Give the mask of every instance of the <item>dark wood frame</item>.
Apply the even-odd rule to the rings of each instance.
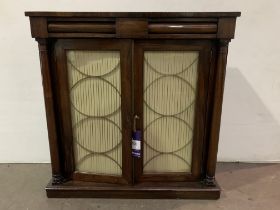
[[[208,80],[210,69],[210,59],[212,47],[212,43],[208,41],[199,41],[165,40],[165,42],[153,40],[135,40],[134,55],[134,94],[137,100],[134,100],[134,114],[139,115],[139,120],[137,129],[143,132],[143,106],[144,102],[143,95],[143,69],[144,51],[186,51],[195,51],[199,52],[198,75],[198,80],[196,97],[195,114],[194,133],[192,157],[191,172],[156,174],[149,174],[143,175],[143,149],[142,152],[141,158],[134,158],[135,168],[135,182],[155,181],[159,182],[178,181],[195,181],[199,180],[202,172],[203,151],[205,134],[203,128],[205,128],[205,118],[207,99]],[[145,137],[142,137],[142,148],[144,147],[143,142]]]
[[[215,180],[215,172],[217,156],[221,113],[228,44],[234,36],[236,17],[240,16],[240,12],[172,13],[110,13],[36,12],[25,12],[26,16],[30,16],[31,32],[32,36],[38,41],[39,47],[48,129],[52,168],[52,180],[46,188],[48,197],[109,197],[132,198],[200,198],[215,199],[220,197],[220,189]],[[80,174],[73,175],[73,154],[71,142],[71,132],[69,126],[64,129],[65,124],[69,123],[69,114],[64,114],[64,105],[69,102],[64,92],[56,91],[60,88],[67,89],[66,82],[61,82],[62,72],[56,73],[57,69],[65,69],[65,63],[61,62],[64,58],[62,45],[65,49],[66,43],[77,48],[85,43],[91,43],[102,48],[107,45],[108,50],[114,43],[121,43],[127,46],[123,56],[126,60],[126,72],[121,77],[125,77],[124,87],[126,96],[131,98],[132,69],[136,66],[135,73],[136,77],[141,71],[142,62],[140,58],[139,43],[154,43],[153,46],[163,49],[165,44],[182,49],[187,45],[198,43],[203,46],[202,61],[200,65],[205,67],[200,75],[199,92],[204,96],[196,98],[201,106],[202,112],[197,111],[196,127],[203,128],[196,133],[200,133],[198,145],[194,147],[199,153],[198,158],[194,161],[193,176],[165,176],[154,178],[141,176],[141,168],[136,160],[136,181],[128,174],[132,174],[131,158],[124,163],[129,165],[123,174],[124,179],[116,179],[112,177],[85,176]],[[126,123],[125,128],[126,136],[130,135],[132,120],[132,114],[137,114],[131,108],[133,104],[128,104],[127,114],[121,114]],[[131,149],[125,146],[124,150],[128,155]],[[135,89],[135,94],[141,94],[139,87]],[[136,111],[141,114],[141,107],[136,107]],[[92,40],[77,40],[79,38]],[[106,184],[97,181],[110,182]],[[110,47],[105,43],[111,43]],[[125,49],[121,45],[119,49]],[[70,109],[66,107],[66,113]]]
[[[56,61],[56,77],[57,77],[55,86],[58,87],[56,100],[58,103],[58,111],[60,119],[59,124],[60,124],[61,136],[62,153],[64,156],[64,170],[65,178],[80,181],[91,181],[112,183],[127,184],[132,183],[132,177],[131,175],[132,167],[131,146],[130,148],[131,138],[131,122],[132,117],[131,92],[131,70],[131,51],[130,40],[88,40],[58,39],[54,47],[54,52]],[[89,174],[76,172],[74,162],[72,126],[71,119],[71,114],[68,81],[66,50],[83,50],[112,51],[120,51],[121,73],[121,105],[122,127],[122,152],[123,156],[122,161],[122,177]]]

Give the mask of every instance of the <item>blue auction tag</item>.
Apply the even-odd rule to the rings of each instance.
[[[132,137],[132,156],[135,157],[140,158],[141,156],[141,132],[138,130],[137,130],[133,132]]]

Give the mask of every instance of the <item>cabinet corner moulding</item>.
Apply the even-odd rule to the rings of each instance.
[[[51,156],[52,178],[46,188],[47,197],[145,198],[170,198],[215,199],[220,198],[220,188],[215,179],[219,134],[228,45],[235,32],[236,18],[240,16],[241,12],[150,12],[146,13],[114,12],[35,12],[24,13],[29,17],[32,37],[38,40]]]

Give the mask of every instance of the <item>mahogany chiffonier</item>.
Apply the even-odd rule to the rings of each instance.
[[[32,37],[38,42],[39,48],[48,130],[52,170],[52,178],[46,189],[48,197],[93,197],[116,198],[187,198],[216,199],[220,197],[220,189],[215,178],[220,123],[227,56],[229,42],[234,36],[236,19],[241,12],[145,13],[91,12],[25,12],[30,19]]]

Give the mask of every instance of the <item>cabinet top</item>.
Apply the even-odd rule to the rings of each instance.
[[[145,18],[152,17],[150,18],[156,17],[165,18],[163,17],[172,18],[195,17],[199,18],[199,17],[203,18],[212,17],[239,17],[241,14],[241,12],[54,12],[34,11],[29,11],[25,12],[26,17],[27,16],[34,17],[121,17],[134,17],[141,18],[141,17]]]
[[[25,12],[25,16],[29,16],[31,25],[31,33],[33,38],[121,38],[144,39],[232,39],[234,36],[236,17],[240,16],[241,12]]]

